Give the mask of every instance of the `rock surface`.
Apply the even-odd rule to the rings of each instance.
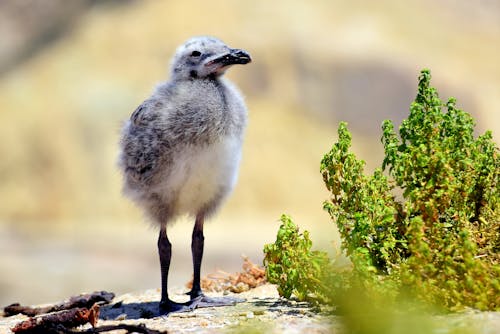
[[[193,312],[172,314],[168,316],[157,316],[159,295],[159,290],[149,290],[141,292],[126,294],[115,298],[112,304],[101,307],[100,319],[97,326],[121,324],[145,324],[148,328],[173,333],[304,333],[342,333],[341,317],[315,312],[307,303],[285,300],[279,297],[275,286],[267,284],[236,295],[247,300],[234,306],[214,308],[197,308]],[[471,312],[457,314],[429,317],[423,320],[431,324],[430,333],[473,333],[490,334],[497,333],[500,326],[500,312]],[[24,314],[6,318],[0,317],[0,334],[11,332],[10,327],[27,318]],[[180,289],[170,296],[177,301],[187,300],[187,296]],[[415,328],[404,327],[406,333],[418,333],[419,326]],[[207,295],[214,296],[221,295],[221,293],[208,293]],[[87,325],[79,329],[88,329],[91,325]],[[374,328],[369,333],[378,331]],[[114,331],[118,334],[124,331]],[[396,318],[396,325],[400,320]]]
[[[144,324],[150,329],[165,330],[171,333],[213,333],[239,331],[246,329],[255,330],[259,332],[286,333],[330,333],[333,325],[327,316],[314,313],[307,303],[283,300],[279,298],[276,288],[272,285],[267,284],[237,295],[247,301],[230,307],[206,308],[200,308],[188,313],[177,313],[166,316],[157,316],[159,294],[159,290],[149,290],[142,292],[125,294],[114,299],[112,304],[101,307],[100,319],[97,326],[112,325],[120,323],[135,324],[133,325]],[[0,319],[0,333],[10,333],[10,328],[28,317],[21,315]],[[172,298],[178,301],[187,300],[187,296],[180,289]],[[214,296],[221,294],[207,293],[207,295]]]
[[[146,323],[149,328],[160,330],[166,330],[170,333],[184,333],[188,332],[205,333],[216,333],[225,330],[251,328],[267,332],[284,333],[330,333],[330,323],[326,317],[313,313],[308,305],[304,303],[282,301],[279,297],[275,287],[267,284],[237,295],[238,297],[245,298],[246,302],[240,303],[232,307],[204,308],[195,309],[193,312],[172,314],[167,317],[156,317],[159,295],[159,290],[149,290],[142,294],[127,294],[117,298],[115,304],[102,308],[100,325],[122,322],[135,324]],[[186,296],[179,291],[174,298],[178,300],[188,300]],[[143,317],[151,317],[145,322]],[[208,294],[214,296],[218,294]]]

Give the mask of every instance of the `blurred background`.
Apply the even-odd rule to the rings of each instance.
[[[290,213],[301,227],[311,231],[316,248],[332,249],[338,246],[338,235],[321,204],[327,197],[319,171],[319,160],[335,141],[338,121],[347,121],[353,136],[354,152],[367,162],[367,172],[381,163],[380,124],[386,118],[398,123],[405,117],[416,92],[417,77],[421,68],[430,68],[441,98],[457,97],[459,106],[476,117],[478,134],[490,128],[496,141],[500,141],[500,2],[496,0],[469,1],[465,0],[361,1],[322,0],[308,1],[201,1],[0,0],[0,307],[16,301],[26,304],[56,301],[84,291],[105,290],[121,293],[160,286],[156,246],[157,231],[147,223],[138,209],[121,195],[121,178],[116,166],[120,127],[134,109],[150,94],[155,84],[167,79],[169,60],[177,46],[193,35],[215,35],[233,47],[247,49],[254,60],[251,65],[232,68],[227,75],[243,90],[250,112],[239,183],[220,213],[207,224],[203,273],[240,270],[242,253],[260,263],[263,244],[274,241],[281,213]],[[190,242],[192,222],[186,220],[177,222],[169,232],[174,249],[170,280],[172,286],[181,286],[191,278]]]

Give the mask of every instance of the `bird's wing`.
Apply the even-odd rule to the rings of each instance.
[[[136,109],[131,115],[130,120],[134,126],[139,126],[146,127],[151,126],[154,122],[156,120],[160,117],[160,110],[163,106],[163,103],[161,101],[150,99],[145,101],[139,106]]]
[[[167,154],[169,148],[165,146],[163,138],[160,118],[163,105],[160,101],[154,100],[146,100],[132,113],[128,127],[122,138],[122,164],[127,176],[138,182],[145,182],[153,175],[163,156]]]

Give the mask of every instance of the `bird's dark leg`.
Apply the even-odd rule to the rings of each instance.
[[[187,303],[176,303],[169,299],[168,290],[168,276],[171,258],[171,244],[167,236],[166,230],[166,226],[162,224],[160,231],[158,241],[158,248],[160,261],[161,271],[161,299],[159,307],[160,309],[160,314],[164,315],[173,312],[183,312],[192,310],[196,305],[191,301]]]
[[[191,297],[191,301],[196,299],[196,307],[203,307],[226,306],[233,305],[239,302],[243,302],[244,299],[225,297],[212,298],[204,295],[201,288],[200,277],[201,266],[204,247],[204,236],[203,232],[204,216],[203,214],[198,214],[196,218],[195,224],[192,235],[192,244],[191,244],[193,263],[193,283],[191,291],[188,293]]]
[[[192,299],[202,295],[200,280],[200,275],[204,246],[204,236],[203,232],[204,216],[200,213],[196,218],[195,225],[193,229],[192,238],[191,251],[192,249],[193,271],[194,273],[192,290],[189,293]]]

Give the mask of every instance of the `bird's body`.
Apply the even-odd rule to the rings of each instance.
[[[124,127],[123,131],[121,165],[125,173],[125,193],[141,205],[155,222],[166,223],[183,214],[196,216],[201,210],[211,215],[234,186],[236,180],[246,119],[246,109],[240,94],[235,87],[221,77],[219,80],[205,79],[196,82],[186,81],[174,84],[168,82],[159,85],[151,97],[138,107]]]
[[[124,192],[143,209],[153,222],[160,226],[160,234],[158,242],[162,277],[162,299],[160,306],[162,313],[181,311],[202,305],[213,306],[232,304],[228,300],[215,301],[202,295],[200,284],[200,269],[204,243],[203,224],[205,218],[214,213],[232,189],[236,181],[247,114],[245,105],[239,91],[228,81],[222,78],[226,69],[235,64],[245,64],[251,61],[249,55],[241,50],[231,49],[219,40],[211,37],[198,37],[190,40],[178,48],[172,64],[172,76],[170,80],[157,86],[153,94],[135,110],[123,128],[119,164],[124,176]],[[166,233],[168,223],[181,215],[189,215],[196,218],[192,239],[194,278],[193,288],[190,293],[192,301],[183,304],[175,303],[168,298],[167,284],[171,253],[171,245]]]

